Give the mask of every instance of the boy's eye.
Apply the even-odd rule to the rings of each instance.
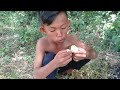
[[[54,29],[52,30],[50,30],[50,32],[54,32],[56,30]]]
[[[62,29],[66,29],[66,27],[62,27]]]

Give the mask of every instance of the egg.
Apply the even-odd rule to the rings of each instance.
[[[71,51],[73,52],[77,52],[78,51],[78,47],[76,45],[72,45],[70,48]]]
[[[66,51],[69,52],[71,50],[67,49]]]

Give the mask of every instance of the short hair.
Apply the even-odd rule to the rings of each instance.
[[[67,11],[39,11],[39,15],[41,26],[43,24],[47,24],[48,25],[52,24],[52,23],[54,20],[59,14],[59,13],[64,12],[68,18]]]

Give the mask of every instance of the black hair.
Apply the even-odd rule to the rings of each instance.
[[[41,25],[44,24],[50,25],[58,15],[59,13],[64,12],[68,18],[67,11],[39,11],[39,17]]]

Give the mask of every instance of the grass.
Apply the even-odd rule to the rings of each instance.
[[[1,29],[0,27],[1,32],[0,39],[0,53],[1,51],[0,56],[0,78],[3,79],[30,79],[32,78],[33,66],[33,59],[35,50],[31,50],[35,48],[29,49],[28,50],[26,49],[31,47],[27,47],[27,48],[23,46],[22,48],[19,44],[19,38],[20,37],[14,36],[19,34],[18,32],[18,34],[10,29],[9,27],[8,30],[5,30],[3,26]],[[28,51],[32,52],[28,54],[27,51]],[[30,54],[32,55],[29,55]]]

